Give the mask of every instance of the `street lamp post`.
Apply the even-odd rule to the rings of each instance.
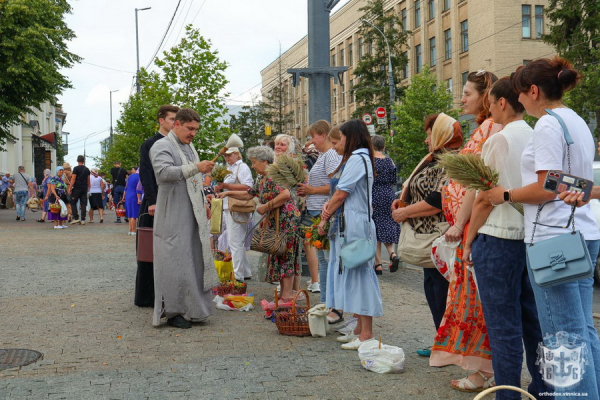
[[[136,90],[138,94],[140,92],[139,77],[140,64],[139,61],[139,44],[138,23],[138,11],[141,11],[151,9],[151,7],[145,7],[147,8],[142,8],[140,9],[136,8],[135,11],[136,36],[136,50],[137,60],[136,81]]]
[[[395,89],[391,56],[391,50],[387,39],[384,34],[376,25],[369,21],[365,19],[360,20],[368,24],[374,28],[380,33],[384,40],[386,44],[388,53],[388,79],[390,102],[389,112],[390,116],[390,123],[394,121],[395,117],[393,107],[395,100]]]
[[[113,127],[112,108],[112,93],[115,92],[119,91],[119,89],[117,89],[109,92],[110,100],[110,146],[112,146],[113,140]]]
[[[95,134],[96,133],[92,133],[88,135],[87,135],[85,139],[84,140],[84,159],[86,159],[87,161],[86,156],[86,142],[89,137]]]

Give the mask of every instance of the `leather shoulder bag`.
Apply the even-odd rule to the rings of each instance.
[[[360,157],[365,167],[367,191],[367,209],[369,225],[369,234],[368,239],[363,238],[346,243],[345,236],[345,213],[343,207],[340,219],[340,238],[342,238],[340,254],[341,261],[340,265],[340,269],[343,267],[351,269],[363,265],[375,257],[375,247],[371,239],[372,235],[371,220],[371,207],[368,172],[368,168],[365,159],[361,153]]]
[[[251,213],[255,211],[256,205],[254,199],[246,200],[241,200],[230,197],[228,197],[228,206],[230,212],[243,213]],[[236,173],[236,177],[235,182],[240,183],[238,179],[240,166],[238,165]],[[235,221],[241,223],[247,223],[247,221]]]
[[[571,225],[573,231],[533,244],[536,227],[538,225],[549,226],[540,223],[539,218],[543,207],[547,204],[558,200],[552,200],[539,206],[534,224],[530,244],[526,247],[527,261],[533,279],[539,287],[550,287],[586,278],[593,276],[594,267],[582,233],[575,228],[575,204],[572,209],[567,225],[559,228],[567,228]],[[567,144],[567,156],[569,172],[571,174],[570,145],[574,143],[562,118],[550,110],[546,109],[547,113],[557,119],[562,127],[565,140]]]

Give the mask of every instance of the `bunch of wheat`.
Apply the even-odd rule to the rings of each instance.
[[[230,174],[231,172],[222,164],[216,164],[211,173],[212,178],[216,181],[219,182],[223,182],[226,176]]]
[[[306,178],[306,171],[304,167],[304,162],[301,157],[284,154],[277,156],[275,162],[269,166],[267,171],[270,178],[277,184],[288,188],[296,186],[299,183],[304,183]]]
[[[471,190],[485,191],[498,186],[499,173],[486,165],[480,156],[472,154],[461,154],[449,152],[444,152],[438,156],[438,167],[443,168],[447,176],[462,185]],[[523,205],[519,203],[508,203],[520,213],[523,214]]]

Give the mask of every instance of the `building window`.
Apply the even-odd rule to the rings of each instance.
[[[420,44],[415,46],[415,63],[416,65],[415,69],[416,73],[420,73],[422,68],[422,55],[421,46]]]
[[[448,11],[450,9],[451,5],[451,0],[443,0],[443,11]]]
[[[337,90],[334,88],[332,91],[332,111],[336,110],[337,108]]]
[[[446,80],[446,89],[451,95],[453,92],[453,79],[451,78]]]
[[[421,25],[421,6],[420,1],[422,0],[416,0],[415,3],[414,11],[415,19],[415,29],[420,27]]]
[[[429,39],[430,57],[430,64],[431,66],[435,66],[437,64],[436,47],[436,41],[435,37]]]
[[[372,55],[374,52],[374,46],[373,41],[370,41],[368,44],[368,51],[369,55]]]
[[[544,32],[544,24],[543,11],[544,7],[542,6],[535,6],[535,34],[536,34],[535,38],[537,39],[541,39]]]
[[[354,103],[355,100],[354,95],[354,80],[350,80],[349,82],[350,98],[350,104]]]
[[[345,64],[345,58],[344,53],[345,55],[345,51],[342,47],[339,52],[340,60],[340,66],[344,66]]]
[[[341,107],[345,107],[346,94],[345,85],[341,85],[341,97],[340,99]]]
[[[363,57],[363,39],[362,37],[358,39],[358,43],[359,59]]]
[[[429,21],[434,19],[435,17],[435,0],[428,0],[428,19]]]
[[[468,20],[465,20],[460,23],[461,27],[461,51],[464,52],[468,51]]]
[[[445,52],[445,58],[446,60],[451,59],[452,53],[452,44],[451,33],[451,29],[447,29],[449,30],[444,31]]]
[[[353,45],[351,42],[348,46],[348,62],[349,66],[353,66],[354,62],[353,61]]]
[[[522,5],[522,37],[525,38],[531,38],[531,6],[529,5]]]
[[[332,53],[331,58],[331,65],[332,67],[336,66],[336,58],[335,53]]]
[[[404,64],[402,67],[402,79],[404,79],[408,78],[408,66],[409,68],[408,59],[408,52],[403,52],[402,54],[403,64]]]
[[[462,86],[466,85],[468,78],[469,73],[470,72],[466,71],[462,73]]]
[[[402,28],[403,32],[406,32],[408,28],[407,15],[407,9],[405,8],[401,10],[401,18]]]

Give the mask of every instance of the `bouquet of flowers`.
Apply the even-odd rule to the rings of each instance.
[[[231,172],[222,164],[216,164],[211,173],[212,178],[217,182],[223,182],[226,176],[230,174]]]
[[[304,228],[306,233],[304,235],[307,242],[316,248],[320,250],[329,250],[330,244],[327,234],[329,227],[329,222],[327,222],[324,228],[326,233],[323,235],[319,235],[318,231],[318,227],[321,222],[321,217],[319,216],[311,219],[312,225]]]
[[[306,172],[303,158],[298,156],[291,156],[287,154],[282,154],[277,156],[274,163],[268,167],[268,174],[276,184],[287,188],[294,187],[299,183],[304,183],[306,179]]]
[[[483,191],[490,190],[498,185],[499,176],[498,172],[486,165],[481,157],[473,154],[461,154],[449,152],[444,152],[438,156],[438,167],[443,168],[449,178],[454,180],[469,189]],[[508,203],[523,215],[523,205],[519,203]]]

